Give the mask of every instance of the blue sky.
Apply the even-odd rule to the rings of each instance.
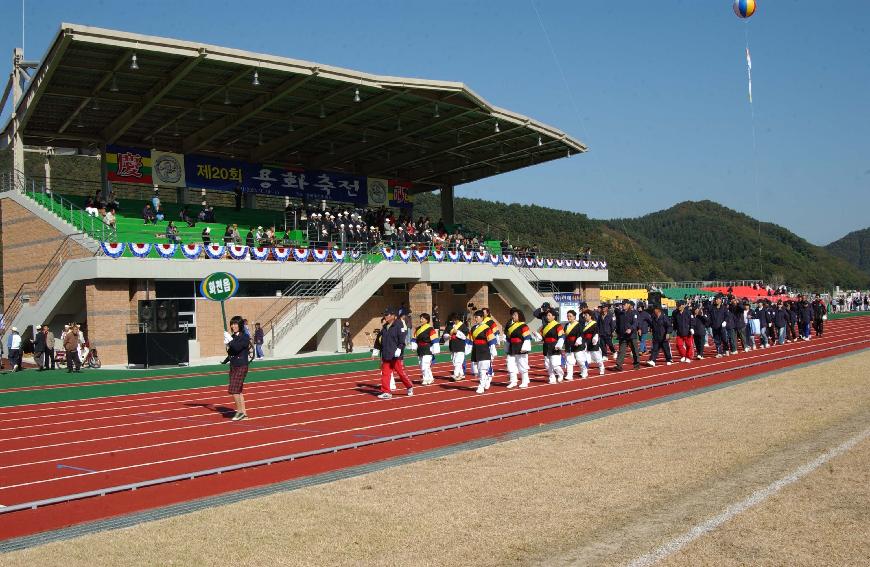
[[[541,28],[531,0],[467,1],[336,1],[298,2],[261,0],[196,2],[183,0],[123,1],[25,0],[25,57],[41,58],[62,21],[154,34],[288,56],[379,73],[462,81],[493,103],[554,125],[589,144],[590,153],[457,187],[457,195],[545,205],[583,212],[594,218],[641,215],[687,200],[710,199],[764,220],[775,222],[820,245],[870,224],[870,1],[850,0],[833,3],[779,0],[763,0],[750,22],[734,17],[730,0],[639,0],[612,2],[577,0],[535,0],[545,28]],[[21,0],[0,0],[0,52],[10,60],[12,49],[21,43]],[[747,28],[752,56],[757,152],[753,152],[744,52]],[[9,63],[3,62],[2,77],[8,76]]]

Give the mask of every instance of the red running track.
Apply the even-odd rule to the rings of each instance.
[[[718,359],[614,373],[548,386],[540,354],[532,355],[533,385],[526,390],[507,390],[497,381],[486,395],[475,395],[472,380],[456,383],[439,381],[435,386],[415,388],[416,395],[378,402],[369,392],[379,379],[370,371],[255,383],[245,388],[252,419],[232,423],[219,411],[228,398],[224,386],[10,408],[0,419],[0,504],[8,506],[285,455],[367,441],[563,403],[575,404],[498,421],[264,467],[175,483],[32,510],[0,514],[0,539],[82,521],[335,469],[483,437],[743,377],[868,347],[870,319],[858,318],[832,322],[825,337]],[[436,365],[436,375],[450,373],[448,363]],[[503,362],[498,364],[496,381],[504,378]],[[632,391],[615,396],[576,402],[628,390]],[[419,380],[419,368],[412,368],[411,377]]]

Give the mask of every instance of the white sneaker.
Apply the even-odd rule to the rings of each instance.
[[[527,381],[522,381],[519,385],[518,387],[521,389],[525,389],[528,388],[529,384],[529,382]]]
[[[556,381],[559,383],[561,383],[564,379],[564,377],[560,376],[558,376]]]
[[[565,376],[564,379],[567,383],[567,381],[571,381],[573,380],[573,376],[571,377],[569,377]]]
[[[555,377],[550,377],[548,381],[548,384],[555,384],[557,383]]]
[[[584,370],[585,371],[581,372],[581,379],[585,379],[588,378],[588,371]]]
[[[647,362],[647,365],[650,367],[655,367],[656,365],[657,364],[653,361],[651,360]]]
[[[377,396],[378,399],[391,399],[392,397],[393,396],[389,393],[385,392]]]
[[[749,347],[745,347],[747,348],[744,348],[744,352],[749,352],[751,349]]]
[[[613,360],[616,360],[618,356],[618,353],[614,353],[612,357]]]
[[[483,384],[484,386],[484,390],[488,390],[490,388],[491,382],[491,378],[486,378]]]
[[[667,361],[666,364],[667,366],[671,366],[673,363],[673,361]]]
[[[718,359],[723,358],[724,355],[720,354],[717,354],[716,357]]]
[[[602,367],[599,367],[599,375],[604,375],[605,373],[605,369],[602,365]]]
[[[483,394],[485,391],[483,384],[480,384],[476,390],[476,393],[479,394]]]
[[[414,395],[413,388],[408,388],[406,391],[406,395],[408,396],[412,396]]]
[[[699,360],[703,360],[704,358],[704,356],[702,355],[700,355],[696,358]]]
[[[732,355],[736,355],[739,354],[738,351],[734,350],[736,351],[732,351],[731,353]]]
[[[518,383],[514,380],[509,382],[506,387],[507,389],[511,389],[517,387]]]

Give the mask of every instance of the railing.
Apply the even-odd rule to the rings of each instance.
[[[11,325],[20,312],[24,303],[41,296],[55,278],[66,261],[75,258],[71,250],[71,243],[75,242],[75,237],[81,237],[81,233],[65,236],[55,253],[48,261],[36,280],[23,283],[14,297],[6,306],[4,317],[7,327]],[[92,255],[96,256],[101,254],[103,250],[99,249]]]
[[[751,286],[754,284],[763,285],[761,280],[741,280],[719,281],[694,281],[672,282],[644,282],[622,283],[607,283],[601,284],[601,289],[615,290],[630,289],[647,289],[651,286],[661,289],[678,288],[730,287],[736,287]]]
[[[28,178],[21,171],[16,171],[0,173],[0,191],[17,190],[74,227],[81,232],[99,241],[110,241],[115,239],[115,229],[107,225],[98,217],[89,214],[75,204],[56,193],[46,186],[44,182],[40,182],[35,178]]]

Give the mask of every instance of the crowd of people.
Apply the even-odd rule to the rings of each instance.
[[[849,312],[870,311],[870,292],[863,293],[856,291],[840,295],[831,299],[831,307],[833,312],[842,313]]]
[[[23,370],[22,355],[32,353],[34,362],[38,371],[55,370],[65,363],[69,373],[80,373],[83,363],[87,360],[91,350],[85,335],[85,327],[74,322],[65,325],[58,340],[47,325],[34,326],[32,339],[24,341],[17,328],[13,326],[7,336],[6,349],[11,371],[18,372]],[[0,357],[0,368],[3,368],[2,357]],[[58,341],[60,345],[60,355],[58,355]]]

